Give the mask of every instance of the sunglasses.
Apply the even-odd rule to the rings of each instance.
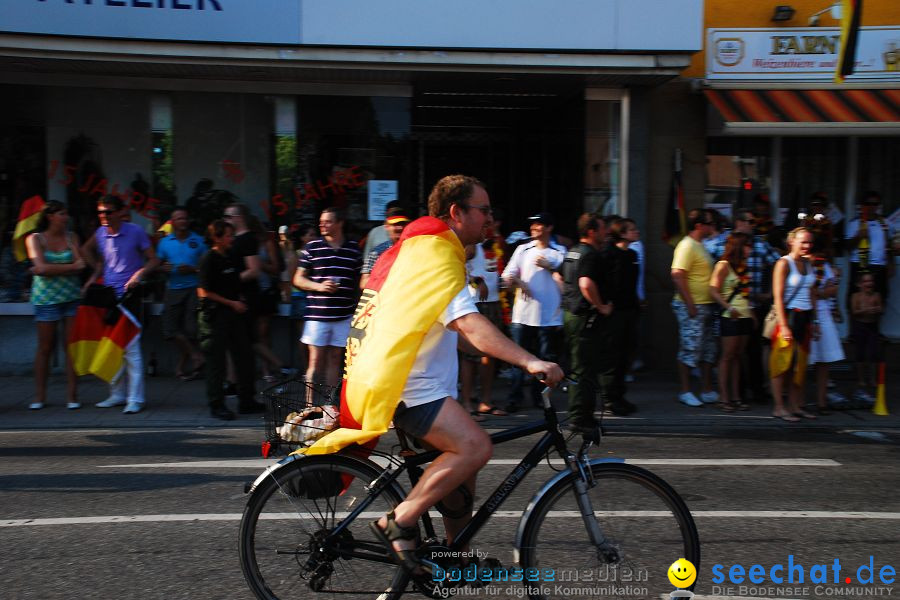
[[[492,208],[489,206],[487,206],[461,205],[466,209],[470,209],[470,208],[478,210],[485,216],[489,216],[492,215]]]

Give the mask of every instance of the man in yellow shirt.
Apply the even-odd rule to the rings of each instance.
[[[713,264],[713,260],[701,242],[714,233],[714,217],[710,210],[696,209],[689,213],[690,232],[680,241],[675,250],[671,267],[671,276],[677,292],[671,303],[678,321],[679,335],[678,368],[681,388],[678,399],[685,405],[695,407],[707,403],[715,403],[718,399],[718,394],[712,390],[711,368],[716,359],[717,345],[712,330],[712,309],[714,304],[709,292],[709,285]],[[699,366],[702,376],[702,392],[699,399],[690,391],[690,369]]]

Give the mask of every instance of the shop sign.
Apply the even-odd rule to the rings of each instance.
[[[811,27],[807,28],[749,29],[707,29],[706,64],[707,80],[770,80],[817,81],[833,79],[840,48],[840,29]],[[846,79],[852,81],[877,80],[900,81],[900,27],[863,27],[860,31],[855,72]]]
[[[0,5],[0,31],[56,35],[221,42],[294,44],[300,41],[301,0],[1,0]]]

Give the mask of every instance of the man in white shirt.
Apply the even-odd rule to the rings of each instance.
[[[395,426],[442,452],[426,469],[405,500],[373,524],[373,531],[385,545],[394,560],[412,575],[430,578],[413,551],[418,541],[417,519],[442,499],[452,510],[471,503],[477,473],[488,461],[492,452],[490,437],[453,398],[456,394],[458,333],[477,350],[521,368],[533,375],[543,373],[548,384],[555,385],[564,377],[560,366],[539,359],[512,342],[479,313],[468,290],[464,285],[450,301],[446,309],[429,329],[418,350],[393,418]],[[490,201],[482,183],[475,178],[461,175],[443,177],[435,186],[428,198],[429,216],[444,222],[464,246],[483,242],[491,221]],[[448,544],[471,517],[471,505],[463,517],[456,519],[444,518]],[[455,492],[462,485],[469,490],[468,499],[460,500]],[[417,294],[417,289],[410,289],[410,294]]]
[[[529,218],[530,224],[531,241],[523,243],[515,249],[501,277],[505,285],[516,290],[509,333],[515,343],[529,349],[544,360],[552,360],[553,337],[562,325],[561,294],[559,287],[553,276],[554,272],[561,267],[565,256],[566,248],[552,241],[553,219],[549,213],[541,212]],[[520,370],[516,370],[511,381],[507,410],[511,412],[517,411],[523,400],[524,373]],[[540,407],[540,395],[538,386],[531,385],[532,404]]]
[[[850,296],[858,290],[856,283],[860,271],[869,271],[875,278],[875,290],[880,293],[884,303],[889,291],[889,280],[893,276],[894,264],[892,248],[893,228],[879,213],[881,202],[880,195],[873,190],[865,193],[859,206],[860,217],[852,220],[847,224],[845,235],[850,251],[850,276],[847,299],[848,305]]]

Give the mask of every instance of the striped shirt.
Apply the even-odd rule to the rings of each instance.
[[[322,238],[308,242],[299,253],[298,269],[303,269],[307,278],[315,282],[323,282],[330,278],[337,278],[340,288],[332,294],[315,291],[307,291],[307,320],[324,321],[337,321],[350,318],[355,310],[358,298],[358,286],[362,262],[361,252],[356,241],[345,240],[341,248],[333,248]]]

